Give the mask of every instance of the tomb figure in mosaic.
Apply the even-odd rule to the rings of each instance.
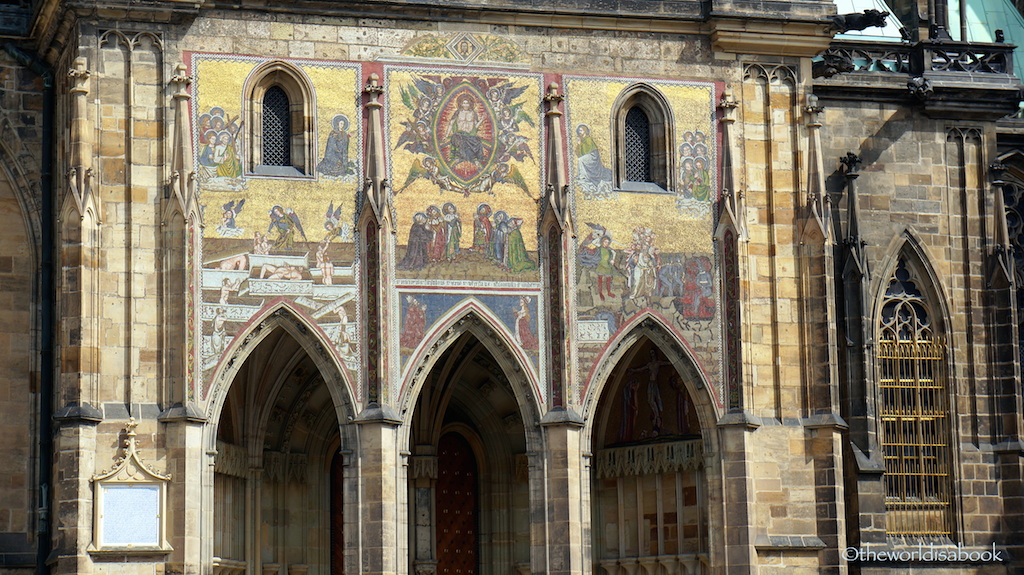
[[[303,279],[303,268],[295,265],[282,265],[264,264],[261,270],[260,279],[279,280],[283,280],[294,281]]]
[[[220,225],[217,229],[218,233],[223,237],[239,237],[244,233],[244,229],[236,227],[236,219],[241,212],[246,200],[244,198],[239,200],[233,200],[227,203],[222,206],[222,220]]]
[[[349,119],[343,114],[337,114],[332,121],[332,130],[328,136],[323,159],[318,163],[317,170],[322,175],[334,177],[343,177],[355,174],[355,162],[349,159],[349,152],[351,137],[348,131],[350,124]]]
[[[612,171],[602,163],[598,146],[591,133],[591,129],[585,124],[580,124],[576,130],[578,141],[576,146],[577,166],[577,182],[586,199],[600,199],[609,197],[612,190]]]
[[[256,255],[268,255],[273,244],[273,242],[268,235],[257,231],[254,234],[252,250],[252,253]]]
[[[427,265],[430,245],[433,239],[434,234],[427,224],[427,214],[418,211],[413,217],[413,222],[410,228],[406,251],[403,259],[396,267],[402,270],[419,270]]]
[[[334,266],[327,252],[330,245],[330,236],[323,238],[318,245],[315,255],[317,269],[321,272],[322,282],[323,285],[333,285]]]

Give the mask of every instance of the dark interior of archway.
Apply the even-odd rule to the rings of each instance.
[[[466,425],[482,436],[488,431],[484,427],[500,426],[505,443],[513,453],[524,453],[526,446],[519,406],[508,380],[498,362],[480,341],[470,334],[465,334],[445,351],[427,378],[419,397],[413,422],[414,443],[436,445],[443,426],[455,424]]]
[[[509,381],[498,362],[482,343],[470,334],[464,334],[441,355],[424,382],[413,419],[412,445],[414,455],[437,456],[438,476],[433,488],[435,517],[433,530],[438,575],[457,575],[509,573],[515,564],[529,561],[529,498],[525,468],[526,434],[518,402]],[[414,557],[424,557],[423,553],[414,549]],[[420,478],[417,488],[426,486]]]
[[[337,410],[329,389],[315,363],[296,339],[283,329],[277,329],[266,337],[249,355],[235,376],[227,394],[218,425],[218,452],[215,481],[216,528],[215,556],[224,559],[317,565],[319,572],[340,573],[341,563],[334,560],[335,549],[343,550],[342,518],[333,516],[341,513],[339,461],[334,457],[340,442]],[[245,539],[246,517],[257,517],[265,534],[260,557],[245,557]],[[263,491],[261,508],[245,510],[245,491],[247,482]],[[262,461],[262,469],[252,470],[248,468],[255,457]],[[299,545],[293,533],[309,533]]]
[[[614,369],[610,375],[609,384],[603,392],[599,414],[600,425],[594,436],[595,448],[621,446],[641,443],[685,440],[700,438],[700,429],[694,403],[686,390],[683,379],[659,347],[648,339],[633,348]]]

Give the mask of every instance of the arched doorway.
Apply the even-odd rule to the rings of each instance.
[[[340,448],[351,440],[343,438],[339,425],[339,413],[349,413],[348,405],[339,410],[319,365],[288,329],[271,327],[242,363],[226,393],[217,426],[213,508],[214,522],[213,554],[215,574],[263,573],[317,573],[337,575],[345,571],[343,489],[346,480],[345,457]]]
[[[410,433],[411,459],[409,478],[411,572],[421,575],[505,575],[517,569],[528,569],[530,560],[530,500],[526,459],[527,433],[521,409],[509,379],[487,347],[471,333],[464,333],[442,353],[425,379],[416,402]]]
[[[702,430],[697,415],[697,406],[687,388],[686,382],[662,350],[649,339],[640,338],[622,357],[612,370],[597,407],[593,429],[592,492],[592,533],[595,573],[602,575],[628,575],[641,572],[669,575],[702,573],[704,569],[708,551],[708,496],[703,464],[704,460]]]

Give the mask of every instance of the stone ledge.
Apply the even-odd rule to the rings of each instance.
[[[817,536],[795,535],[786,536],[778,535],[766,535],[762,534],[756,536],[754,540],[754,547],[758,550],[791,550],[814,551],[826,548],[826,544]]]

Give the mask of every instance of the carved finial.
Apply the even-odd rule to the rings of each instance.
[[[733,111],[739,107],[739,102],[735,100],[729,92],[725,92],[719,101],[718,108],[723,113],[720,121],[726,124],[730,124],[734,122]]]
[[[375,73],[371,73],[368,79],[368,83],[364,89],[364,92],[370,95],[371,100],[371,104],[379,104],[377,100],[379,95],[383,94],[384,89],[379,83],[379,76]]]
[[[845,157],[840,158],[840,162],[846,167],[846,173],[848,176],[857,175],[858,167],[862,162],[861,158],[852,152],[848,152]]]
[[[548,86],[547,93],[544,98],[544,101],[549,103],[554,106],[564,100],[564,96],[559,93],[559,85],[555,82],[551,82]]]
[[[809,94],[806,100],[807,104],[804,108],[804,112],[811,116],[812,122],[817,122],[817,115],[824,111],[824,107],[818,104],[818,97],[813,94]]]
[[[187,72],[187,67],[182,63],[178,63],[175,68],[175,72],[170,79],[170,83],[175,86],[177,91],[176,96],[181,95],[186,95],[185,90],[192,84],[193,79]]]

